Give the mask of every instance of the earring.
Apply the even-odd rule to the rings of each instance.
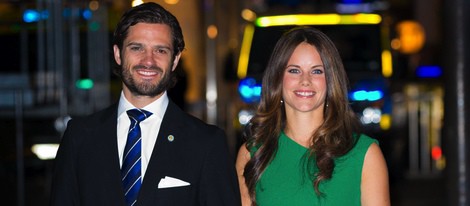
[[[282,100],[280,100],[280,103],[283,104],[285,102]]]

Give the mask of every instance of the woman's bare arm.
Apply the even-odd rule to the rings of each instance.
[[[361,188],[361,200],[362,206],[389,206],[390,204],[389,183],[388,172],[385,160],[379,146],[376,144],[372,144],[369,148],[365,156],[362,173]]]
[[[240,191],[241,194],[242,206],[251,206],[251,201],[248,189],[245,183],[245,179],[243,175],[245,166],[246,164],[250,159],[250,154],[248,150],[247,149],[245,144],[243,144],[240,148],[237,156],[236,165],[236,169],[239,183]]]

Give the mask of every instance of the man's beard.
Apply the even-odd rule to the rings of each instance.
[[[148,68],[150,69],[157,70],[160,74],[164,74],[157,84],[150,82],[144,81],[141,83],[136,83],[131,74],[129,69],[121,68],[121,77],[123,82],[127,87],[133,95],[142,96],[146,96],[153,97],[157,96],[161,94],[165,91],[170,88],[173,83],[171,75],[171,70],[169,69],[164,73],[164,70],[159,67],[156,66]],[[138,65],[132,68],[132,71],[146,66]],[[168,66],[171,68],[173,64]]]

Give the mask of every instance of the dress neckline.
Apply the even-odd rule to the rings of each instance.
[[[285,134],[285,133],[283,130],[281,133],[281,138],[284,138],[288,141],[286,142],[290,142],[298,147],[300,147],[306,150],[308,150],[308,148],[298,143]]]

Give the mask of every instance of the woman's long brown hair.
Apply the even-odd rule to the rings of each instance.
[[[261,99],[256,112],[246,129],[247,145],[248,151],[256,151],[246,165],[244,171],[245,182],[248,188],[253,205],[256,205],[255,192],[256,185],[264,171],[274,157],[278,148],[278,139],[286,124],[285,110],[282,101],[282,81],[285,68],[294,50],[300,43],[305,42],[315,47],[319,53],[325,69],[327,89],[327,94],[324,111],[324,122],[313,133],[307,161],[308,168],[318,167],[318,172],[309,171],[309,177],[312,181],[313,186],[317,195],[321,195],[319,188],[321,182],[331,178],[335,166],[334,159],[347,153],[353,146],[355,142],[353,135],[359,132],[360,125],[354,113],[350,107],[347,92],[349,83],[339,54],[333,43],[325,34],[318,30],[310,27],[299,27],[286,32],[277,42],[269,61],[263,77]]]

